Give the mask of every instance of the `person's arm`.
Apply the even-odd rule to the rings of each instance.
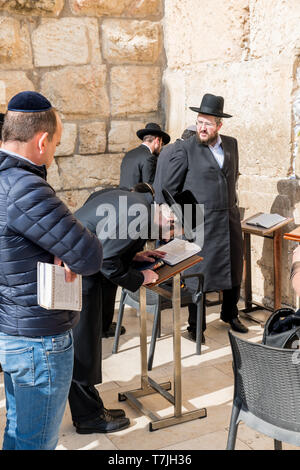
[[[7,218],[7,224],[9,228],[23,236],[61,260],[75,273],[85,275],[91,275],[100,270],[102,261],[102,246],[97,237],[82,225],[69,210],[65,204],[57,197],[53,189],[43,179],[29,173],[21,176],[10,190],[8,195]]]
[[[299,297],[300,295],[300,245],[294,250],[293,254],[292,263],[291,274],[292,286],[295,292]]]

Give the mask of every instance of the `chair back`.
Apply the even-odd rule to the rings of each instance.
[[[242,410],[250,412],[257,417],[275,426],[300,433],[300,352],[296,350],[275,348],[261,344],[249,342],[238,337],[229,332],[229,336],[233,355],[233,363],[235,384],[234,401]]]

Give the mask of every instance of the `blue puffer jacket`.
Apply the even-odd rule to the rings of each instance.
[[[56,196],[54,191],[46,181],[46,168],[42,166],[37,166],[21,158],[12,156],[0,150],[0,331],[10,335],[41,336],[58,334],[74,327],[79,319],[79,312],[56,310],[46,310],[37,304],[37,261],[53,263],[54,254],[67,264],[73,272],[88,276],[99,271],[102,263],[102,246],[97,237],[84,227],[72,214],[61,200]]]

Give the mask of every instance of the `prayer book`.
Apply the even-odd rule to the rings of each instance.
[[[38,262],[37,265],[37,294],[38,304],[42,307],[49,310],[51,309],[58,310],[71,310],[80,311],[82,308],[82,276],[78,274],[73,282],[66,282],[65,277],[65,267],[48,263]]]
[[[164,263],[171,266],[175,265],[185,260],[201,251],[201,247],[195,243],[185,240],[176,238],[171,241],[161,246],[156,250],[167,252],[163,259]]]
[[[286,218],[286,217],[281,216],[278,214],[270,214],[264,213],[251,219],[246,222],[248,225],[252,225],[265,228],[267,229],[272,227],[287,219]]]

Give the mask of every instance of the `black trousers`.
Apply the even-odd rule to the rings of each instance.
[[[223,299],[222,303],[220,316],[222,320],[226,322],[230,322],[234,318],[238,317],[238,309],[237,304],[239,300],[240,296],[240,285],[227,290],[223,290]],[[196,329],[196,322],[197,316],[196,318],[197,309],[195,304],[191,304],[188,306],[189,312],[189,316],[188,321],[189,325],[188,329]],[[204,309],[204,313],[202,321],[203,331],[205,331],[206,327],[205,308]]]
[[[114,311],[115,295],[117,287],[108,281],[100,272],[92,276],[83,277],[83,305],[79,321],[73,330],[74,342],[74,363],[73,376],[69,394],[69,403],[73,422],[83,422],[102,413],[104,405],[100,396],[94,385],[98,384],[102,382],[102,325],[106,324],[110,325]],[[102,323],[104,318],[106,322]]]

